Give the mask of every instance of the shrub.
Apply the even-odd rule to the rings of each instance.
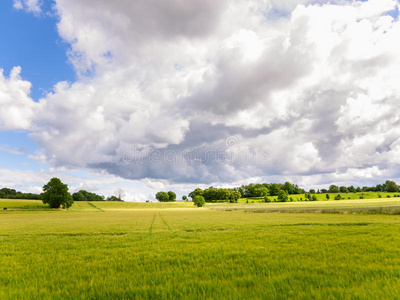
[[[364,196],[361,195],[359,198],[360,199],[364,199]]]
[[[388,195],[387,194],[387,198],[390,198],[392,196]]]
[[[198,206],[196,207],[200,207],[204,206],[205,202],[205,201],[204,197],[197,195],[199,196],[195,196],[193,199],[194,205]]]
[[[312,195],[311,200],[313,201],[317,201],[317,196],[316,195]]]
[[[264,202],[268,203],[272,202],[271,198],[270,198],[266,196],[264,199]]]
[[[383,196],[380,194],[379,193],[378,198],[381,198]]]
[[[336,197],[335,195],[335,200],[341,200],[342,198],[340,194],[339,193]]]

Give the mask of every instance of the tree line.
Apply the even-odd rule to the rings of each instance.
[[[270,196],[277,196],[277,201],[283,202],[288,201],[288,195],[305,194],[305,199],[311,201],[315,201],[318,199],[312,194],[333,193],[345,193],[368,192],[399,192],[399,187],[393,180],[388,180],[384,183],[369,187],[366,186],[362,187],[330,185],[328,189],[314,190],[316,189],[310,189],[308,193],[297,185],[289,182],[281,183],[252,183],[233,188],[218,188],[210,187],[206,189],[196,188],[187,195],[193,200],[198,196],[204,197],[205,202],[214,202],[219,201],[236,203],[241,198],[264,198],[265,202],[271,202]],[[156,194],[156,199],[162,202],[170,201],[174,201],[176,200],[168,200],[167,194],[172,192],[160,192]],[[183,196],[182,199],[187,200],[187,196]],[[329,195],[327,195],[327,199],[329,199]]]
[[[0,198],[5,199],[15,199],[38,200],[42,200],[42,196],[41,194],[27,193],[23,193],[14,189],[8,188],[3,188],[1,189],[0,190]]]
[[[386,182],[382,184],[378,184],[375,186],[367,187],[369,186],[359,187],[355,188],[354,186],[348,186],[350,187],[343,186],[331,185],[330,184],[329,189],[321,189],[319,192],[319,189],[317,193],[345,193],[366,192],[397,192],[399,191],[399,187],[395,182],[391,180],[387,180]],[[310,190],[310,193],[316,193],[315,191],[316,190]]]
[[[236,203],[240,198],[255,198],[271,196],[278,196],[281,191],[287,195],[294,194],[301,194],[305,193],[305,190],[301,188],[296,184],[293,184],[289,182],[285,182],[284,184],[278,183],[251,183],[247,185],[243,185],[239,187],[231,188],[218,188],[210,187],[204,190],[197,188],[188,194],[190,198],[194,199],[197,196],[203,196],[206,202],[227,201],[232,203]]]

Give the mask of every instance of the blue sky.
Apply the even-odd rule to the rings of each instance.
[[[0,66],[6,74],[15,66],[22,66],[22,77],[32,83],[31,97],[37,101],[53,88],[56,83],[60,81],[74,81],[75,75],[72,65],[68,63],[67,53],[68,45],[62,41],[57,32],[57,19],[55,15],[43,14],[36,16],[30,13],[14,9],[12,1],[0,1],[0,28],[2,28],[0,35]],[[51,1],[45,1],[44,11],[51,11]]]
[[[234,186],[252,182],[294,182],[305,188],[323,188],[333,183],[340,185],[372,185],[391,179],[400,180],[400,132],[397,109],[400,92],[397,81],[400,64],[398,0],[343,1],[308,0],[290,1],[224,0],[192,0],[190,5],[178,1],[154,4],[148,1],[64,0],[12,0],[0,2],[0,67],[3,71],[0,86],[0,186],[17,187],[24,191],[38,191],[53,176],[61,177],[74,191],[83,187],[108,196],[118,187],[124,187],[129,201],[151,199],[158,190],[171,189],[181,196],[197,186]],[[217,151],[236,158],[224,164],[212,159],[197,165],[186,162],[176,163],[182,154],[191,151],[201,157],[216,156]],[[138,164],[129,163],[125,156],[134,150],[143,155]],[[258,163],[245,163],[239,158],[244,152]],[[155,156],[163,158],[155,164],[152,160]]]
[[[0,1],[0,40],[0,66],[7,75],[14,66],[22,66],[21,76],[32,83],[31,96],[35,102],[52,90],[54,84],[62,80],[73,81],[75,76],[72,66],[68,62],[66,54],[68,46],[59,38],[56,27],[57,20],[55,16],[44,15],[36,16],[27,12],[16,10],[11,1]],[[29,158],[28,155],[32,155],[40,148],[28,136],[30,131],[0,131],[0,161],[1,167],[13,169],[38,171],[43,168],[47,169],[48,165],[39,163],[35,160]],[[46,1],[44,9],[49,10],[51,5],[50,1]],[[23,150],[19,154],[9,153],[19,149]]]

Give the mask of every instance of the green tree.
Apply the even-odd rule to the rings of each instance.
[[[354,186],[350,186],[349,188],[348,186],[348,190],[351,194],[352,193],[356,192],[356,188],[355,190]]]
[[[388,180],[387,182],[386,180],[386,191],[389,192],[397,192],[399,189],[398,185],[393,181]]]
[[[273,183],[272,185],[271,183],[270,194],[272,196],[278,195],[278,194],[280,190],[279,186],[277,185],[279,184]]]
[[[170,191],[168,191],[169,200],[167,201],[172,202],[176,201],[176,194],[174,192]]]
[[[287,193],[288,194],[293,194],[294,192],[294,188],[292,184],[288,182],[285,182],[282,188],[283,191],[284,189]]]
[[[329,200],[330,198],[329,194],[327,192],[326,197],[326,199]]]
[[[119,197],[114,196],[111,196],[109,197],[105,200],[110,201],[123,201],[118,198]]]
[[[329,193],[339,193],[340,191],[338,186],[334,185],[330,185],[329,188]]]
[[[42,200],[44,204],[48,204],[52,208],[58,208],[61,206],[64,208],[70,208],[73,203],[73,199],[68,190],[68,186],[62,183],[60,179],[56,178],[52,178],[47,184],[43,186],[43,200]]]
[[[183,197],[182,195],[182,200],[187,201],[187,196],[185,194]]]
[[[282,202],[286,202],[288,201],[288,197],[286,192],[282,190],[278,192],[278,198],[277,196],[278,201]]]
[[[83,194],[80,192],[75,192],[77,193],[73,193],[72,195],[74,202],[79,201],[86,201],[86,199],[84,195],[85,194]]]
[[[242,198],[241,197],[241,193],[238,191],[231,191],[230,200],[231,203],[237,203],[238,199]]]
[[[203,207],[205,203],[205,201],[204,197],[197,195],[199,196],[195,196],[193,199],[194,205],[196,205],[198,207]]]
[[[203,192],[203,190],[199,188],[196,188],[195,190],[189,193],[189,197],[193,199],[194,199],[194,197],[198,195],[202,196]]]
[[[155,195],[155,197],[156,199],[161,202],[167,202],[169,201],[169,197],[168,193],[161,191],[159,192]]]

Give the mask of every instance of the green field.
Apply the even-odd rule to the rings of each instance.
[[[355,193],[328,193],[330,200],[334,200],[337,195],[340,195],[342,200],[346,199],[349,200],[361,199],[369,199],[398,198],[400,199],[400,193],[384,192],[357,192]],[[264,198],[262,197],[256,197],[252,198],[243,198],[238,201],[241,203],[252,203],[263,202]],[[306,194],[296,194],[294,195],[289,195],[289,202],[294,201],[294,202],[299,201],[307,201],[305,195]],[[315,195],[317,197],[317,201],[327,201],[326,193],[322,193],[318,194],[310,194],[311,196]],[[277,201],[277,196],[268,196],[273,201]]]
[[[400,215],[351,213],[303,213],[267,212],[272,206],[279,211],[283,209],[304,211],[299,205],[323,205],[345,210],[357,208],[400,206],[399,201],[392,199],[312,202],[301,203],[207,204],[205,208],[194,208],[192,202],[166,203],[132,203],[88,202],[76,203],[68,210],[36,211],[0,210],[0,299],[367,299],[398,299],[400,292]],[[0,200],[0,207],[9,207],[4,205],[7,200]],[[253,208],[264,213],[248,212]]]
[[[258,202],[254,203],[238,203],[234,204],[222,203],[216,203],[208,204],[209,207],[213,209],[258,212],[287,212],[294,213],[305,212],[328,213],[361,213],[384,214],[400,214],[400,198],[384,198],[380,199],[366,199],[344,200],[337,201],[333,200],[327,201],[313,201],[291,202],[282,202],[262,203]]]
[[[35,210],[40,209],[48,209],[48,205],[43,204],[42,201],[38,200],[20,200],[4,199],[0,199],[0,210],[4,210],[5,207],[8,210],[26,210],[31,209]]]

